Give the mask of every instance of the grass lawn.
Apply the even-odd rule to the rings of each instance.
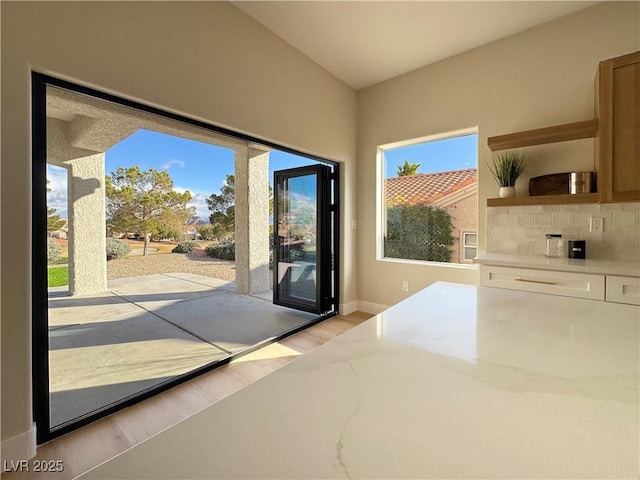
[[[51,287],[63,286],[68,285],[68,266],[62,267],[54,267],[48,269],[48,286]]]

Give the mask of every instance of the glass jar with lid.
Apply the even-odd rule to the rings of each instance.
[[[564,241],[561,234],[546,234],[546,257],[565,257],[566,255]]]

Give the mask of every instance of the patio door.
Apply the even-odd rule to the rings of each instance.
[[[335,176],[328,165],[318,164],[274,172],[274,262],[273,303],[279,305],[314,313],[323,314],[338,308],[335,304],[333,261],[335,254],[334,238],[336,215],[334,197],[337,191],[333,183]]]

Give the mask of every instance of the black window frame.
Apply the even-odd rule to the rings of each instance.
[[[335,253],[335,263],[333,271],[334,295],[331,310],[320,315],[311,321],[221,360],[215,361],[90,413],[81,416],[57,426],[50,427],[48,301],[47,246],[46,230],[47,218],[46,178],[47,152],[46,107],[46,90],[48,86],[56,87],[123,106],[219,134],[225,135],[251,143],[256,143],[330,166],[335,177],[335,205],[339,205],[339,195],[340,163],[307,153],[266,140],[195,119],[38,72],[31,71],[32,175],[32,221],[31,228],[32,250],[32,285],[31,312],[32,338],[32,380],[33,414],[37,430],[37,444],[44,443],[153,396],[226,364],[239,357],[287,337],[338,314],[339,296],[339,236],[340,228],[339,207],[335,211],[335,234],[333,240],[333,249]]]

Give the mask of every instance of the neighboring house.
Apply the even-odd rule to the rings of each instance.
[[[68,232],[66,228],[65,228],[50,232],[50,238],[67,239],[68,237]]]
[[[191,216],[187,221],[182,230],[183,235],[186,240],[201,240],[202,236],[198,233],[197,228],[203,226],[210,224],[209,219],[197,216]]]
[[[448,212],[452,219],[454,243],[452,247],[451,262],[458,263],[470,263],[477,252],[477,171],[476,168],[424,174],[419,174],[394,177],[385,179],[385,201],[401,200],[443,208]]]
[[[189,225],[189,224],[184,226],[183,233],[184,237],[188,240],[198,240],[202,238],[200,234],[197,231],[195,226],[193,225]]]
[[[66,219],[62,219],[66,221],[65,222],[64,225],[60,228],[54,231],[50,231],[49,234],[50,238],[67,239],[68,237],[68,225]]]

